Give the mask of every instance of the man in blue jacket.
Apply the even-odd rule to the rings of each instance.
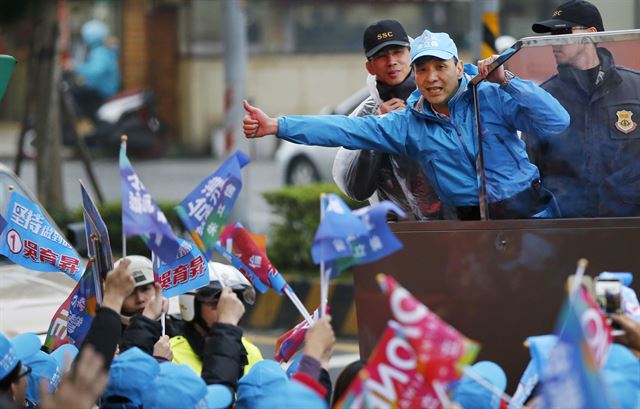
[[[469,88],[470,74],[479,73],[475,66],[464,66],[458,55],[456,46],[447,33],[433,33],[426,31],[412,43],[411,60],[415,70],[417,89],[407,101],[408,109],[394,111],[382,116],[369,116],[358,118],[335,116],[290,116],[273,118],[245,102],[246,115],[243,122],[244,133],[249,139],[275,133],[279,138],[302,144],[329,146],[343,146],[350,149],[373,149],[415,158],[435,188],[443,203],[456,207],[459,219],[479,219],[479,179],[475,169],[478,152],[472,94]],[[478,91],[487,193],[491,218],[520,218],[553,216],[554,198],[541,187],[538,169],[528,161],[524,143],[517,136],[517,131],[549,137],[562,132],[569,125],[569,116],[565,109],[548,93],[529,81],[522,80],[500,67],[488,75],[489,66],[497,56],[479,62],[479,72],[488,80],[479,84]]]

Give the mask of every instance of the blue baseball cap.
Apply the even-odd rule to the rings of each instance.
[[[160,367],[157,361],[153,357],[136,347],[133,347],[118,355],[113,361],[110,368],[108,384],[102,396],[107,402],[111,396],[125,397],[134,405],[142,405],[144,393],[149,389],[153,389],[151,385],[160,372]]]
[[[248,373],[239,380],[238,385],[238,392],[236,404],[236,409],[249,408],[253,408],[255,403],[278,390],[285,387],[288,381],[287,375],[280,365],[274,360],[265,359],[254,364]]]
[[[4,378],[13,371],[18,363],[35,354],[40,350],[41,346],[40,340],[36,334],[30,333],[21,334],[9,340],[4,334],[0,333],[0,380]]]
[[[58,365],[58,361],[52,356],[42,351],[38,351],[37,353],[25,359],[22,363],[32,369],[27,378],[26,399],[36,404],[40,403],[39,385],[42,380],[47,380],[49,383],[48,393],[53,393],[60,381],[62,374],[62,368]]]
[[[623,346],[618,344],[611,344],[607,359],[602,369],[602,378],[611,395],[617,402],[619,407],[623,409],[639,408],[640,398],[640,362],[630,350]]]
[[[447,33],[433,33],[426,29],[422,34],[415,39],[411,45],[411,50],[410,55],[412,64],[419,58],[426,56],[431,56],[446,60],[453,58],[458,58],[458,53],[456,45]]]
[[[460,381],[453,395],[453,400],[461,405],[465,408],[490,409],[498,409],[500,406],[500,398],[480,384],[476,380],[465,374]],[[491,384],[503,393],[507,384],[506,375],[501,367],[495,363],[490,361],[479,361],[465,371],[471,371]]]
[[[187,365],[179,365],[169,362],[160,365],[160,373],[146,389],[143,399],[143,407],[147,408],[164,409],[182,408],[189,409],[203,408],[214,409],[221,409],[229,407],[233,400],[232,392],[222,384],[206,385],[203,379],[199,376]]]

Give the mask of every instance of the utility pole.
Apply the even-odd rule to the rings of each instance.
[[[36,65],[32,71],[35,77],[27,79],[36,82],[36,100],[35,121],[37,157],[36,162],[36,177],[37,195],[44,207],[50,211],[64,211],[64,206],[62,182],[60,108],[59,89],[61,71],[59,62],[58,43],[59,33],[57,17],[57,2],[52,1],[37,2],[32,10],[34,18],[34,35],[32,51]]]
[[[245,87],[247,56],[246,3],[242,0],[224,0],[224,53],[225,87],[224,101],[225,115],[225,154],[227,155],[239,148],[248,153],[249,141],[243,137],[242,126],[242,119],[244,115],[244,110],[242,102],[245,96]]]

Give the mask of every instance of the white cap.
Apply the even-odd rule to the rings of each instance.
[[[135,287],[143,286],[154,282],[153,264],[151,260],[146,257],[138,255],[129,255],[129,256],[124,257],[130,261],[127,271],[134,279]],[[122,259],[120,259],[115,263],[114,268],[116,268]]]

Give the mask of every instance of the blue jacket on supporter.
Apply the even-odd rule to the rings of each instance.
[[[349,149],[372,149],[416,158],[443,202],[455,206],[478,206],[479,179],[476,172],[476,160],[478,153],[472,92],[468,86],[470,75],[477,74],[477,67],[467,64],[457,92],[449,102],[451,116],[450,121],[436,114],[417,89],[407,101],[409,109],[394,111],[384,115],[349,118],[345,116],[287,116],[278,119],[278,137],[296,143],[325,146],[343,146]],[[531,82],[514,77],[505,88],[486,81],[480,83],[478,89],[488,202],[492,203],[507,199],[529,188],[539,177],[538,168],[529,162],[524,143],[517,134],[517,130],[545,137],[550,137],[563,131],[569,124],[569,114],[551,95]]]

